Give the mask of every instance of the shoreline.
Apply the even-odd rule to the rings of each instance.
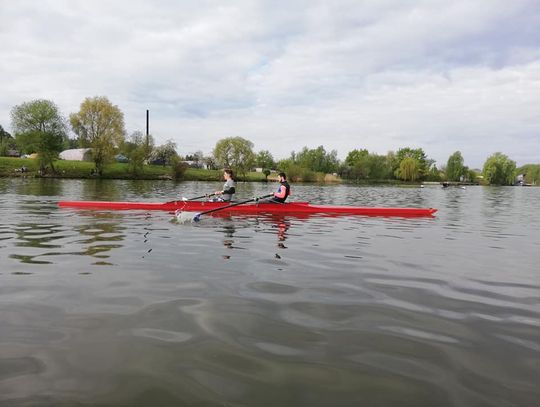
[[[0,178],[30,178],[53,179],[83,179],[106,180],[114,179],[119,180],[152,180],[180,182],[185,181],[205,181],[218,182],[222,181],[222,170],[209,170],[188,167],[182,175],[175,179],[172,174],[171,166],[151,165],[145,165],[141,171],[137,172],[126,163],[113,163],[106,165],[102,176],[96,176],[93,171],[95,163],[87,161],[79,161],[57,160],[54,164],[56,172],[43,175],[39,173],[39,165],[37,160],[29,158],[0,157]],[[421,181],[407,182],[394,179],[380,180],[355,180],[343,179],[334,175],[320,173],[316,180],[304,181],[300,180],[292,182],[308,184],[345,184],[362,186],[373,185],[380,185],[410,187],[417,187],[442,185],[442,181]],[[262,172],[249,172],[243,177],[237,175],[237,182],[278,182],[277,173],[272,173],[266,178]],[[451,182],[451,186],[474,185],[478,184]]]

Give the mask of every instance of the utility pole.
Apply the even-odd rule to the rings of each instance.
[[[149,142],[149,111],[147,108],[146,113],[146,144],[148,148]]]

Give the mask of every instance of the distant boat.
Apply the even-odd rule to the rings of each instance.
[[[461,189],[466,189],[466,187],[457,182],[443,181],[441,184],[442,188],[447,188],[451,186],[455,187],[459,187]]]

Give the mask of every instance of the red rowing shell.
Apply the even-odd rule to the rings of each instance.
[[[432,208],[375,207],[332,206],[328,205],[313,205],[306,202],[291,202],[282,204],[270,203],[256,203],[233,206],[217,212],[215,214],[293,214],[348,215],[383,216],[413,217],[424,216],[432,216],[438,209]],[[176,201],[163,203],[149,202],[118,202],[96,201],[59,201],[58,206],[63,207],[90,209],[125,210],[149,210],[201,212],[224,207],[229,204],[222,202]]]

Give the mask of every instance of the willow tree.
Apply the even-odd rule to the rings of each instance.
[[[400,161],[400,165],[397,171],[398,177],[405,181],[414,181],[420,177],[420,163],[415,158],[407,157]]]
[[[116,150],[124,140],[125,134],[123,114],[118,106],[114,105],[105,97],[94,97],[85,99],[80,106],[79,112],[70,115],[70,121],[73,131],[77,134],[81,146],[91,148],[96,171],[101,176],[103,172],[103,168],[106,163],[112,160]]]
[[[497,152],[486,159],[483,168],[483,178],[491,184],[500,185],[512,185],[515,181],[516,163],[507,156],[499,152]]]
[[[460,151],[455,151],[449,158],[447,162],[446,173],[447,179],[451,181],[460,181],[462,176],[466,175],[467,169],[464,165],[464,160],[462,156]]]
[[[41,171],[45,171],[48,165],[55,172],[53,163],[58,157],[63,148],[66,137],[66,127],[65,120],[58,108],[52,101],[40,99],[27,102],[16,106],[11,110],[12,127],[14,131],[16,142],[20,149],[27,153],[38,153],[38,157]]]
[[[398,150],[398,151],[395,155],[393,166],[394,174],[403,179],[403,178],[398,175],[401,165],[402,161],[407,158],[415,159],[418,173],[416,179],[420,178],[426,174],[433,163],[433,160],[429,159],[421,148],[414,149],[409,147],[405,147]]]

